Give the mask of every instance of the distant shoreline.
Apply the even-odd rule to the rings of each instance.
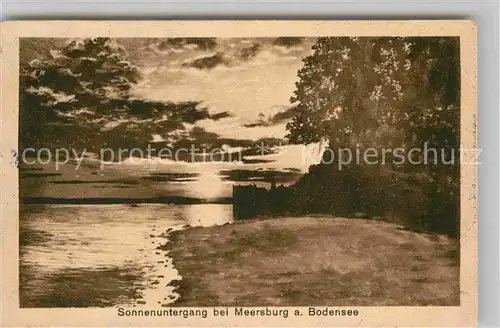
[[[73,204],[77,205],[82,204],[107,205],[114,204],[126,204],[130,205],[137,204],[165,204],[184,205],[207,204],[232,204],[232,197],[224,197],[209,199],[204,199],[187,197],[173,196],[167,196],[165,197],[135,198],[95,197],[97,198],[70,198],[48,197],[20,197],[20,204]]]

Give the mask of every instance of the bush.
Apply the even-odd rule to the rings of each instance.
[[[367,167],[355,166],[338,170],[334,165],[320,164],[311,167],[308,173],[303,176],[294,186],[294,199],[290,202],[299,214],[320,213],[329,213],[339,216],[354,217],[364,213],[366,217],[382,217],[401,224],[412,230],[419,231],[428,231],[458,236],[459,232],[459,195],[451,183],[447,183],[450,179],[434,179],[427,175],[415,172],[411,173],[404,173],[392,171],[377,166]]]

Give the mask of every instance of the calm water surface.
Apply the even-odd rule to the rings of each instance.
[[[22,205],[20,220],[20,297],[21,307],[98,307],[121,306],[168,306],[179,297],[169,284],[175,279],[181,279],[173,265],[167,251],[157,248],[167,243],[170,231],[180,229],[186,225],[197,226],[211,226],[232,221],[232,205],[209,204],[193,205],[141,204],[137,206],[121,205]],[[111,180],[116,179],[116,171],[137,183],[126,186],[109,184],[100,187],[98,182],[78,185],[67,183],[50,183],[44,185],[43,195],[71,198],[82,197],[123,197],[169,195],[184,196],[208,200],[220,197],[231,197],[234,182],[221,178],[220,170],[249,169],[259,170],[260,164],[240,167],[231,163],[221,164],[188,164],[176,163],[163,166],[157,163],[149,167],[143,162],[132,165],[111,165],[105,169],[113,173]],[[153,175],[164,179],[166,173],[176,173],[180,172],[194,173],[196,178],[188,181],[151,181],[143,178]],[[97,176],[89,174],[84,177],[65,177],[70,183],[75,179],[104,179],[105,170],[96,172]],[[269,184],[262,181],[255,181],[249,178],[247,182],[238,180],[238,184],[254,184],[261,186]],[[38,178],[32,178],[35,185],[41,185]]]
[[[207,226],[221,224],[232,221],[232,205],[207,204],[197,205],[176,205],[142,204],[136,207],[125,205],[33,205],[23,206],[20,224],[20,293],[21,307],[81,307],[126,306],[166,306],[175,301],[178,296],[168,284],[174,279],[181,279],[168,256],[168,252],[157,248],[167,242],[169,231],[181,229],[186,225],[197,226]]]

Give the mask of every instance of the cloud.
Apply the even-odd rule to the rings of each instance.
[[[299,60],[305,49],[304,45],[284,46],[273,46],[273,39],[265,38],[267,39],[222,39],[218,42],[216,47],[205,48],[201,49],[195,49],[177,56],[178,59],[183,58],[181,66],[174,65],[174,60],[169,60],[167,64],[171,69],[178,70],[181,68],[195,68],[199,70],[204,70],[217,69],[233,71],[240,71],[246,69],[250,66],[261,65],[267,62],[274,63]]]
[[[124,45],[132,60],[144,69],[150,71],[153,67],[157,69],[168,67],[174,67],[179,66],[178,63],[198,55],[206,55],[205,52],[213,52],[218,46],[218,40],[214,38],[121,38],[117,40]]]
[[[209,46],[200,46],[191,40],[177,39],[164,43],[162,52],[155,48],[155,56],[147,57],[148,52],[138,51],[136,58],[146,78],[134,88],[133,95],[145,99],[174,102],[193,101],[200,102],[201,106],[208,108],[210,115],[201,125],[207,124],[206,130],[237,139],[240,132],[254,140],[259,134],[283,137],[286,133],[284,126],[280,112],[287,110],[290,106],[289,100],[294,91],[297,78],[297,72],[303,65],[302,58],[310,54],[315,38],[232,38],[223,38],[206,42]],[[266,124],[259,123],[258,113],[265,113]],[[158,39],[150,43],[155,45],[171,39]],[[178,53],[169,52],[168,49],[177,49],[183,51]]]
[[[259,120],[251,123],[244,124],[244,127],[250,128],[259,127],[266,127],[271,126],[285,122],[286,122],[293,118],[297,113],[297,106],[293,106],[282,110],[275,113],[272,113],[266,118],[264,114],[259,114]]]
[[[217,133],[208,130],[200,126],[193,126],[184,137],[176,141],[172,146],[176,148],[184,148],[189,149],[193,147],[199,150],[203,148],[207,150],[214,149],[221,149],[225,151],[239,149],[241,150],[245,148],[253,146],[254,142],[250,139],[242,139],[238,137],[227,137],[221,136]]]
[[[117,127],[121,125],[123,123],[128,122],[128,120],[118,120],[116,121],[112,121],[108,122],[102,127],[101,127],[100,131],[108,131],[112,130]]]
[[[259,112],[267,113],[274,106],[282,106],[289,103],[289,99],[294,89],[298,70],[302,64],[299,57],[294,61],[285,61],[268,51],[264,51],[251,60],[236,66],[230,66],[221,64],[211,69],[202,69],[191,67],[162,68],[148,76],[149,81],[136,87],[133,92],[139,97],[153,100],[178,102],[189,100],[202,102],[205,106],[209,106],[212,114],[221,111],[227,111],[236,116],[244,118],[241,123],[250,123],[256,120]]]
[[[240,40],[240,43],[243,44],[251,44],[252,42],[252,40],[247,39],[244,39]]]
[[[231,117],[215,122],[212,120],[201,120],[196,122],[196,126],[202,127],[205,131],[216,133],[222,138],[243,139],[255,140],[266,137],[269,138],[283,138],[286,134],[286,123],[278,123],[273,125],[261,126],[251,126],[247,127],[245,123],[241,121],[238,117]]]
[[[243,60],[248,60],[254,58],[259,52],[262,48],[262,45],[259,43],[254,43],[252,46],[244,48],[240,51],[239,58]]]
[[[77,116],[81,116],[94,117],[95,115],[95,113],[85,108],[83,109],[74,110],[66,112],[60,112],[62,111],[55,110],[56,114],[62,117],[67,117],[76,118]]]
[[[304,38],[298,37],[279,37],[274,40],[273,45],[278,46],[289,47],[293,47],[299,45],[300,45],[304,42]]]
[[[159,50],[164,50],[174,48],[197,48],[201,50],[210,50],[214,49],[217,45],[216,38],[170,38],[163,41],[159,42],[157,46]]]
[[[225,63],[225,61],[224,57],[222,53],[217,53],[217,54],[210,56],[199,58],[189,62],[186,63],[182,66],[189,67],[193,67],[199,69],[211,69],[219,65],[221,65]]]
[[[230,117],[233,115],[227,111],[223,111],[225,112],[221,112],[210,115],[210,117],[211,119],[216,121],[221,119]]]
[[[200,127],[194,126],[191,130],[189,134],[189,136],[195,140],[198,140],[207,142],[215,140],[220,136],[217,133],[209,132],[204,129]]]
[[[61,91],[54,91],[53,89],[44,86],[36,88],[32,86],[25,90],[29,93],[47,97],[47,101],[49,105],[54,105],[60,103],[67,103],[74,102],[76,97],[74,94],[69,95]]]
[[[291,119],[296,116],[297,112],[297,107],[295,106],[291,106],[293,107],[288,108],[273,115],[273,117],[271,119],[272,122],[276,124],[276,123],[280,123],[287,120]]]
[[[273,47],[279,52],[284,55],[287,55],[293,53],[299,53],[303,51],[305,47],[301,46],[294,46],[290,47],[278,46]],[[295,57],[294,55],[290,55],[288,56],[284,56],[284,58],[289,57]]]
[[[268,126],[270,125],[266,122],[260,121],[257,122],[249,123],[242,125],[246,128],[250,128],[264,126]]]
[[[168,141],[164,138],[159,134],[152,134],[152,137],[151,142],[163,142]]]

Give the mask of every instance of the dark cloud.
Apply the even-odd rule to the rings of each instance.
[[[243,158],[242,160],[243,164],[257,164],[270,163],[275,162],[275,160],[271,160],[257,159],[251,159]]]
[[[248,47],[242,49],[239,54],[239,58],[243,60],[248,60],[256,56],[262,48],[262,45],[259,43],[254,43],[252,46]]]
[[[248,156],[262,155],[262,149],[263,145],[269,148],[266,152],[267,155],[275,152],[274,148],[277,147],[288,144],[287,140],[276,138],[261,138],[256,140],[227,138],[221,136],[216,133],[211,132],[199,127],[194,127],[185,137],[175,142],[173,146],[174,149],[191,149],[192,146],[199,151],[199,150],[204,149],[208,151],[215,149],[222,149],[226,146],[233,147],[242,147],[239,151],[243,157]]]
[[[244,127],[250,128],[255,127],[271,126],[277,124],[284,122],[293,118],[297,113],[297,107],[293,106],[277,113],[270,117],[266,119],[265,120],[262,116],[258,121],[252,123],[244,124]]]
[[[208,131],[203,128],[199,127],[195,127],[189,132],[187,137],[179,140],[174,144],[174,148],[184,148],[189,149],[193,145],[197,148],[202,148],[213,149],[217,148],[220,149],[223,145],[227,145],[233,147],[250,147],[254,145],[254,141],[247,139],[239,139],[225,138],[221,137],[216,133]]]
[[[277,46],[290,47],[296,46],[302,44],[304,40],[305,39],[298,37],[279,37],[274,40],[273,45]]]
[[[217,42],[215,38],[170,38],[160,42],[158,45],[158,50],[166,50],[170,48],[181,48],[187,45],[193,45],[197,46],[201,50],[212,50],[217,46]]]
[[[277,113],[271,118],[271,122],[272,122],[275,124],[280,123],[287,120],[291,119],[296,116],[297,112],[297,108],[298,107],[294,106],[282,111]]]
[[[200,127],[193,127],[193,128],[190,132],[190,137],[194,139],[195,140],[197,140],[205,142],[211,142],[216,139],[220,136],[216,133],[210,132]]]
[[[196,178],[200,175],[196,173],[174,172],[168,172],[164,173],[162,172],[160,173],[152,173],[148,176],[142,177],[140,179],[147,180],[158,182],[185,182],[196,181]]]
[[[69,39],[61,38],[19,38],[19,57],[21,69],[29,66],[29,62],[34,59],[43,59],[50,58],[50,50],[55,49],[61,49],[68,43]]]
[[[259,121],[255,122],[242,125],[247,128],[260,127],[264,126],[268,126],[270,125],[269,122]]]
[[[210,115],[210,119],[214,120],[216,121],[221,119],[226,118],[233,116],[232,114],[227,111],[222,111],[224,112],[221,112]]]
[[[214,55],[197,59],[196,59],[190,62],[183,65],[183,66],[188,67],[193,67],[199,69],[210,69],[223,64],[225,63],[225,60],[221,52]]]
[[[211,116],[206,108],[200,108],[200,102],[192,101],[180,102],[176,103],[170,102],[151,101],[147,100],[130,98],[131,99],[111,99],[107,107],[109,107],[115,111],[110,113],[116,118],[126,114],[129,118],[144,119],[160,119],[166,114],[170,122],[181,123],[188,123],[193,124],[197,121],[211,118]]]

